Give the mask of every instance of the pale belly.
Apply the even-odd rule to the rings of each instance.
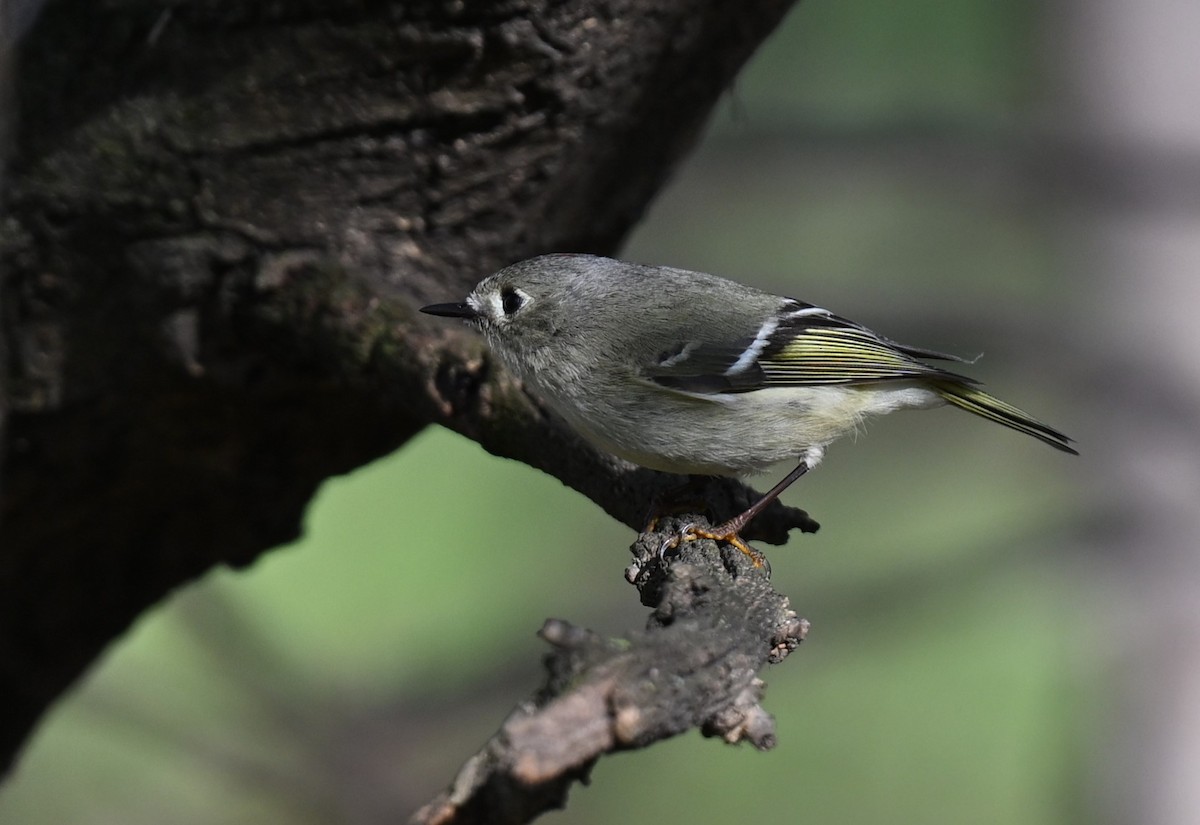
[[[805,459],[814,466],[829,443],[858,429],[865,417],[905,408],[927,408],[945,403],[935,392],[916,384],[893,382],[884,384],[765,389],[748,393],[710,396],[693,396],[647,388],[611,405],[591,399],[567,406],[550,397],[546,399],[586,438],[597,446],[643,467],[677,473],[717,475],[741,475],[762,471],[777,463]]]

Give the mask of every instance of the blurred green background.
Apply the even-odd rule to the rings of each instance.
[[[538,629],[546,617],[561,617],[614,635],[643,624],[645,611],[621,576],[633,534],[558,482],[443,431],[430,430],[394,455],[326,485],[310,510],[306,537],[242,572],[217,571],[138,622],[46,720],[0,799],[2,823],[367,823],[396,821],[435,793],[540,679]],[[835,444],[821,468],[789,492],[824,528],[769,551],[776,585],[814,625],[808,642],[785,663],[764,673],[781,744],[766,754],[689,735],[646,751],[606,758],[551,823],[661,822],[1066,823],[1087,819],[1085,759],[1105,697],[1097,688],[1101,662],[1088,619],[1093,590],[1072,552],[1084,507],[1079,464],[1030,440],[949,410],[877,420],[864,438]],[[1002,396],[1078,437],[1083,414],[1045,346],[1068,302],[1052,202],[1034,180],[1013,173],[1045,86],[1037,2],[806,0],[761,51],[715,114],[708,135],[650,211],[623,254],[631,259],[717,272],[826,306],[902,341],[984,358],[969,370]],[[466,505],[485,518],[461,518]]]

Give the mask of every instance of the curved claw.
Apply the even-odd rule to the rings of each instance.
[[[665,559],[667,553],[678,548],[681,543],[692,540],[696,537],[694,533],[694,524],[688,523],[683,526],[678,532],[671,535],[664,539],[658,550],[658,556],[659,560]]]
[[[664,560],[668,552],[677,548],[679,543],[678,536],[670,536],[663,540],[658,549],[657,553],[657,557],[660,561]]]

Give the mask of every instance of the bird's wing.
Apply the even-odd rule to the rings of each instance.
[[[706,394],[746,392],[771,387],[847,384],[918,378],[937,378],[972,384],[973,380],[922,362],[920,358],[962,361],[955,356],[899,344],[878,335],[860,325],[812,305],[790,299],[753,334],[727,341],[684,341],[664,351],[644,369],[644,376],[656,384],[683,392]]]

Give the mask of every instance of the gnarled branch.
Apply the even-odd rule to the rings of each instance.
[[[607,753],[643,747],[694,728],[732,743],[746,741],[763,750],[775,745],[774,721],[760,704],[764,687],[756,673],[766,662],[779,662],[804,639],[809,625],[790,609],[787,599],[771,589],[767,575],[738,551],[705,541],[686,543],[678,556],[666,564],[658,559],[659,536],[647,534],[635,546],[634,581],[652,612],[646,629],[625,639],[610,640],[554,619],[540,633],[555,648],[547,660],[547,682],[537,694],[514,711],[482,749],[466,762],[449,788],[415,814],[413,825],[518,825],[547,810],[563,806],[571,784],[585,779],[596,760]],[[668,531],[682,527],[681,521],[662,525]]]

